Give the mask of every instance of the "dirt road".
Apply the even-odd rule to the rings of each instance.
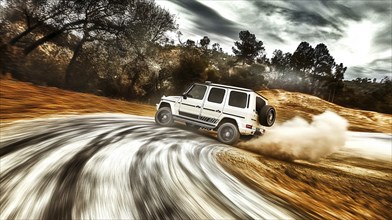
[[[17,123],[2,130],[0,149],[1,163],[1,218],[26,219],[38,218],[93,219],[134,218],[140,219],[161,218],[215,218],[267,219],[310,218],[387,218],[391,217],[387,207],[391,205],[392,191],[391,179],[392,175],[391,161],[373,156],[372,160],[360,158],[368,154],[359,154],[355,157],[344,152],[348,147],[316,164],[302,161],[288,162],[277,160],[229,146],[221,144],[203,132],[193,133],[180,128],[169,128],[157,127],[151,118],[114,114],[95,114],[93,115],[75,116],[33,120]],[[368,143],[387,144],[392,140],[389,135],[373,138],[365,137]],[[352,133],[350,141],[358,140],[358,133]]]
[[[165,219],[225,219],[230,218],[251,219],[286,219],[299,217],[284,201],[266,194],[257,193],[225,170],[217,161],[217,155],[224,154],[232,147],[223,145],[213,139],[176,128],[157,127],[151,118],[144,118],[126,115],[104,114],[98,114],[89,116],[81,116],[25,122],[6,129],[3,134],[0,147],[1,165],[1,219]]]

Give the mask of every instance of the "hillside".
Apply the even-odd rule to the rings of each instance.
[[[249,187],[262,194],[271,195],[270,199],[279,199],[288,203],[293,209],[308,215],[310,219],[334,219],[338,218],[351,219],[390,219],[389,209],[391,202],[391,187],[390,180],[392,173],[390,161],[366,159],[360,154],[351,155],[344,151],[338,151],[322,159],[316,163],[312,163],[305,161],[292,161],[278,160],[268,155],[259,154],[249,149],[233,148],[228,147],[222,152],[217,154],[217,160],[225,170],[233,175]],[[23,82],[1,79],[0,84],[0,118],[3,126],[8,122],[20,119],[28,119],[52,115],[103,112],[116,112],[136,115],[153,116],[155,112],[154,106],[111,99],[88,94],[72,92],[51,87],[37,86]],[[280,90],[261,91],[278,110],[279,123],[298,115],[309,120],[313,114],[317,114],[329,109],[338,113],[348,119],[352,125],[350,130],[365,130],[383,132],[390,132],[391,115],[348,109],[329,103],[317,98],[299,93],[293,93]],[[189,144],[196,141],[191,134],[186,140],[187,146],[181,146],[185,150],[190,148]],[[106,128],[116,130],[116,126],[106,121]],[[36,130],[45,134],[47,131],[34,126],[32,130]],[[130,126],[134,123],[139,126],[139,122],[125,121]],[[110,156],[114,156],[118,160],[117,154],[108,151]],[[378,142],[367,141],[370,147]],[[120,147],[112,148],[108,147],[104,149],[123,149]],[[149,135],[155,135],[154,131],[148,131]],[[202,136],[196,136],[198,142]],[[77,137],[85,135],[80,132]],[[70,139],[75,138],[71,132]],[[16,127],[16,134],[20,128]],[[138,142],[137,138],[131,140]],[[159,142],[160,138],[153,140]],[[113,169],[109,168],[111,175]],[[95,123],[92,130],[96,129]],[[171,134],[165,134],[163,138]],[[22,156],[30,154],[18,154]],[[28,127],[24,129],[29,131]]]
[[[153,116],[155,112],[155,107],[153,106],[102,97],[84,93],[73,92],[52,87],[37,86],[30,83],[0,79],[0,118],[1,122],[7,122],[20,119],[29,119],[37,117],[43,117],[51,115],[66,114],[88,113],[105,112],[113,112],[130,114],[144,116],[142,115]]]
[[[105,112],[115,112],[138,115],[153,116],[155,112],[155,106],[107,98],[89,94],[73,92],[51,87],[38,86],[23,82],[15,81],[7,79],[0,79],[0,118],[1,122],[8,122],[14,120],[48,116],[48,115],[67,114]],[[309,120],[313,115],[322,113],[327,110],[331,110],[346,118],[350,123],[350,130],[357,131],[366,131],[391,133],[392,116],[391,115],[374,112],[350,109],[333,104],[316,97],[300,93],[290,92],[279,90],[265,90],[260,92],[269,99],[270,103],[276,107],[278,112],[278,122],[282,122],[296,116],[300,116]]]
[[[299,116],[304,118],[310,120],[313,115],[317,115],[327,110],[332,111],[342,116],[348,120],[350,124],[349,129],[353,131],[364,131],[377,132],[392,133],[392,115],[369,111],[360,110],[343,107],[326,101],[317,97],[297,92],[289,92],[282,90],[264,90],[259,92],[264,96],[267,97],[270,103],[277,108],[278,116],[279,121],[285,121],[295,116]]]

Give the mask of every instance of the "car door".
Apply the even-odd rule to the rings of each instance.
[[[223,88],[213,87],[211,87],[209,91],[208,95],[203,105],[200,119],[207,122],[214,124],[215,124],[219,121],[219,117],[221,116],[224,106],[224,100],[226,96],[227,92],[227,90]]]
[[[207,85],[194,84],[191,88],[184,96],[182,99],[181,104],[179,110],[179,115],[182,116],[189,117],[187,118],[199,119],[200,114],[201,112],[201,108],[203,104],[204,97],[207,89]]]

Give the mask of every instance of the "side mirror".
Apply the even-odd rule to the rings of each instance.
[[[185,93],[182,94],[183,99],[187,99],[187,94]]]

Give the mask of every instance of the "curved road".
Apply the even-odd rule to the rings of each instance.
[[[159,127],[149,118],[117,114],[96,114],[94,115],[65,117],[53,119],[40,119],[18,123],[2,129],[0,147],[1,165],[0,194],[0,219],[7,219],[128,219],[160,219],[164,218],[211,219],[234,218],[247,219],[251,218],[260,219],[285,219],[299,217],[282,207],[286,207],[282,201],[273,200],[267,195],[262,195],[252,190],[222,168],[216,159],[216,155],[229,149],[229,146],[219,144],[216,140],[176,128]]]

